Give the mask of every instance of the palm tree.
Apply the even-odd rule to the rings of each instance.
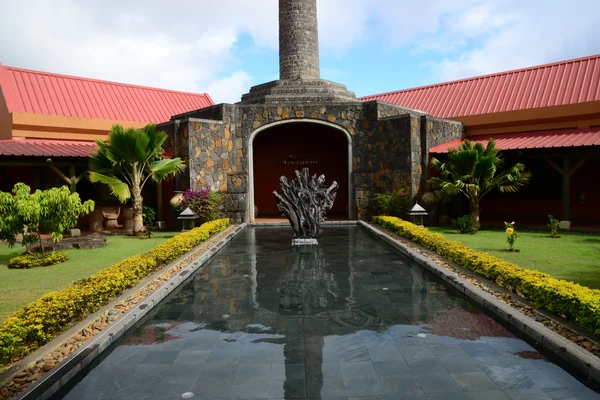
[[[134,222],[133,235],[142,235],[144,231],[142,212],[143,203],[142,190],[149,179],[159,182],[184,170],[186,165],[180,158],[164,159],[162,146],[167,138],[167,134],[158,130],[154,124],[150,124],[139,130],[130,128],[126,130],[121,125],[114,125],[109,134],[108,141],[97,140],[97,151],[91,155],[89,163],[89,177],[92,182],[100,182],[108,185],[112,193],[122,202],[132,199]]]
[[[448,149],[448,157],[446,163],[434,158],[431,162],[433,167],[438,170],[440,176],[431,179],[432,186],[442,198],[448,198],[461,193],[469,199],[471,215],[479,229],[480,202],[481,198],[497,187],[501,192],[515,192],[529,181],[531,174],[525,171],[524,164],[518,163],[501,171],[503,160],[499,149],[495,147],[494,139],[490,139],[486,147],[479,143],[474,143],[468,140],[463,141],[458,149],[452,148]]]

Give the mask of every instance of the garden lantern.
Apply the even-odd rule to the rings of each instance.
[[[422,207],[416,202],[415,204],[410,210],[407,214],[411,217],[411,222],[416,225],[423,227],[423,217],[428,215],[428,214],[424,208]]]
[[[195,228],[195,220],[198,219],[198,215],[188,207],[177,217],[177,219],[182,220],[183,228],[182,227],[182,232],[190,231],[191,230]]]

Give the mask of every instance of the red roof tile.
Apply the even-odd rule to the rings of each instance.
[[[494,139],[497,147],[504,150],[527,149],[594,146],[600,146],[600,127],[592,129],[571,129],[544,131],[539,131],[494,135],[487,135],[477,136],[466,138],[473,142],[485,144],[492,138]],[[447,153],[449,148],[457,148],[463,139],[459,139],[436,146],[429,149],[429,153]]]
[[[0,156],[35,156],[74,157],[88,157],[92,152],[96,150],[96,142],[52,140],[21,139],[15,138],[10,140],[0,140]]]
[[[159,123],[168,121],[172,116],[213,105],[214,103],[209,95],[160,89],[57,74],[4,66],[0,65],[0,85],[10,112],[19,112],[124,121]]]
[[[366,101],[377,100],[423,111],[440,118],[448,118],[561,105],[579,103],[600,100],[600,54],[592,56],[477,77],[386,93],[363,97],[359,100]]]

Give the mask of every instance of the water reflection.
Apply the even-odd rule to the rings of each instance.
[[[263,229],[245,230],[166,303],[144,324],[128,337],[68,395],[68,399],[126,399],[141,398],[156,399],[179,398],[183,392],[194,392],[194,398],[270,398],[322,398],[423,396],[427,393],[466,392],[473,390],[503,391],[508,395],[515,390],[536,392],[560,388],[590,395],[582,385],[556,366],[539,357],[533,348],[514,337],[491,319],[451,294],[445,286],[420,269],[404,262],[395,252],[357,228],[328,229],[317,247],[290,248],[290,230]],[[553,382],[554,387],[546,388],[547,382]]]
[[[293,262],[283,271],[280,289],[280,313],[287,315],[318,315],[326,312],[329,301],[338,301],[340,297],[340,289],[337,283],[335,274],[327,270],[327,261],[323,249],[317,246],[305,246],[293,248],[294,257]]]

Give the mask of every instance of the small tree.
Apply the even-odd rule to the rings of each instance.
[[[41,237],[42,232],[52,233],[53,242],[59,242],[62,238],[65,230],[75,227],[79,216],[90,213],[94,207],[94,202],[90,200],[82,203],[78,193],[72,193],[67,186],[31,193],[31,188],[23,183],[17,183],[13,189],[12,193],[0,192],[0,238],[6,240],[9,246],[15,246],[18,234],[22,235],[22,243],[25,247],[27,253],[33,254],[29,247],[32,243],[39,242],[42,256],[45,256],[45,251]]]
[[[496,188],[503,192],[515,192],[529,181],[531,174],[525,171],[525,164],[519,163],[500,171],[504,163],[499,149],[495,147],[494,139],[490,139],[486,147],[479,143],[474,143],[468,140],[463,141],[458,149],[450,148],[448,152],[448,160],[443,162],[434,157],[431,162],[432,166],[439,171],[440,176],[431,179],[431,184],[441,198],[450,198],[460,193],[469,199],[471,215],[478,229],[480,228],[480,201],[488,193]]]
[[[149,179],[159,182],[184,170],[186,165],[180,158],[164,159],[162,146],[167,138],[167,134],[158,130],[154,124],[150,124],[139,130],[133,129],[125,130],[122,126],[116,125],[110,130],[107,144],[101,140],[97,140],[97,150],[90,158],[89,167],[90,171],[89,175],[91,182],[100,182],[108,185],[112,193],[123,203],[131,198],[134,219],[133,234],[139,236],[143,235],[144,230],[143,217],[143,206],[142,189]]]

